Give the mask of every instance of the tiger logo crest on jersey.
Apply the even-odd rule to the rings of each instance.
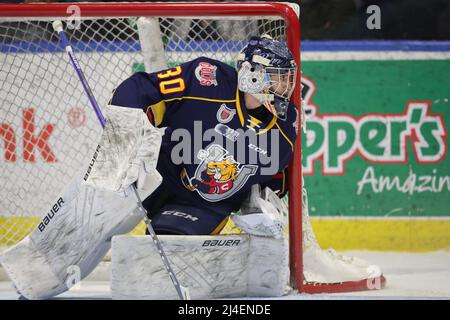
[[[242,188],[250,177],[256,173],[257,169],[257,165],[242,165],[233,159],[224,148],[218,145],[211,145],[205,150],[200,150],[197,157],[201,162],[197,168],[194,177],[189,178],[185,170],[182,171],[181,178],[184,186],[191,191],[195,191],[204,199],[211,202],[219,201],[230,197]]]

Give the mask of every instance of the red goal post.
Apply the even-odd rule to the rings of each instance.
[[[70,16],[69,6],[73,5],[78,7],[83,19],[93,17],[159,17],[163,16],[178,17],[262,17],[281,17],[285,24],[287,46],[291,49],[300,68],[300,25],[299,18],[296,12],[290,5],[283,3],[259,2],[196,3],[188,2],[177,2],[175,3],[77,3],[31,4],[0,4],[0,21],[8,21],[15,18],[21,19],[52,18],[64,19]],[[303,280],[302,267],[302,192],[301,143],[300,131],[295,147],[294,154],[290,167],[289,188],[289,200],[290,262],[291,276],[295,285],[300,292],[304,292]],[[300,71],[297,75],[297,87],[293,94],[293,101],[300,111],[301,102],[300,83]]]

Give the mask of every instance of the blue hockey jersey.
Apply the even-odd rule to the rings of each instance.
[[[274,115],[262,120],[250,114],[245,105],[244,93],[238,90],[236,69],[217,60],[201,57],[173,68],[153,73],[138,72],[120,84],[113,94],[111,104],[120,106],[143,109],[154,126],[166,128],[157,167],[166,185],[178,202],[208,210],[212,213],[225,216],[238,209],[253,184],[267,185],[283,194],[287,187],[285,170],[291,158],[298,130],[298,114],[295,106],[291,105],[285,121],[278,120]],[[274,183],[274,176],[278,177],[276,187]]]

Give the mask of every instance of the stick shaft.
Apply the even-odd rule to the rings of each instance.
[[[99,120],[99,121],[103,128],[106,126],[106,121],[96,100],[80,66],[75,56],[64,31],[62,29],[62,24],[60,29],[59,26],[57,31],[62,42],[74,68],[76,71],[90,102]]]

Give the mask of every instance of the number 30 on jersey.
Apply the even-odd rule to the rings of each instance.
[[[162,80],[159,85],[160,91],[163,94],[169,94],[173,93],[182,92],[185,88],[185,81],[180,77],[176,77],[181,74],[182,70],[180,66],[176,66],[175,68],[169,69],[157,74],[157,77]]]

